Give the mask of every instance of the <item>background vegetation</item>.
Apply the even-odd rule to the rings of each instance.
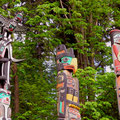
[[[12,95],[12,102],[11,106],[13,110],[12,114],[13,120],[57,120],[56,101],[56,79],[57,71],[56,73],[55,52],[55,48],[60,44],[64,44],[68,47],[74,48],[75,54],[78,60],[78,66],[79,68],[76,74],[80,82],[80,101],[81,107],[80,112],[83,120],[118,120],[118,113],[117,100],[115,88],[115,76],[113,72],[109,73],[106,73],[106,66],[110,66],[112,70],[113,68],[111,67],[112,63],[112,58],[111,47],[109,46],[110,42],[109,31],[113,28],[120,28],[120,0],[0,0],[0,14],[6,17],[10,16],[11,17],[17,12],[23,12],[24,17],[23,24],[28,30],[22,34],[18,34],[13,36],[15,40],[13,44],[12,42],[14,53],[14,57],[19,58],[25,58],[26,60],[20,64],[12,64],[11,69],[11,83],[13,86],[11,87]],[[25,36],[25,40],[23,42],[22,38],[23,34]]]

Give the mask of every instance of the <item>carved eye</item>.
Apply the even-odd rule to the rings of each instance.
[[[69,59],[66,57],[62,59],[64,62],[67,62]]]
[[[60,62],[63,60],[59,59],[59,63]]]

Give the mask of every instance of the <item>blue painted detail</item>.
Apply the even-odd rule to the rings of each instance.
[[[60,113],[64,113],[62,111],[62,102],[60,102]]]
[[[5,47],[2,46],[0,49],[0,50],[2,53]]]
[[[9,98],[10,100],[10,95],[5,93],[0,93],[0,99],[7,98]]]
[[[4,36],[0,35],[0,39],[1,38]]]
[[[64,57],[61,59],[61,63],[68,63],[70,66],[72,59],[72,57],[66,57],[68,56]]]
[[[18,18],[22,18],[23,17],[18,14],[17,16]]]

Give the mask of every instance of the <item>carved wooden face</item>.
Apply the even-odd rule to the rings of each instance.
[[[73,49],[71,48],[66,49],[66,46],[62,44],[63,45],[59,45],[57,48],[57,52],[56,56],[57,62],[57,69],[58,71],[65,70],[69,70],[71,72],[75,73],[77,69],[77,59],[75,57]]]
[[[66,57],[61,57],[63,58],[59,59],[58,64],[60,63],[63,64],[64,68],[64,69],[71,70],[72,70],[74,74],[77,70],[77,58],[73,58],[68,56],[64,56]]]
[[[0,120],[4,118],[7,118],[5,119],[10,118],[11,118],[11,108],[9,108],[10,102],[10,94],[9,94],[5,92],[0,92]]]
[[[8,104],[9,106],[10,102],[10,95],[5,93],[0,93],[0,101],[5,104]]]

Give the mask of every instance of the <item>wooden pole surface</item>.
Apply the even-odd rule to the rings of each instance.
[[[57,48],[57,53],[56,57],[57,63],[57,69],[58,73],[57,78],[57,87],[58,100],[57,104],[58,120],[81,120],[81,117],[79,111],[80,107],[79,102],[79,82],[77,78],[73,78],[73,73],[74,75],[77,70],[77,60],[74,55],[74,52],[72,48],[68,49],[67,50],[65,45],[59,45]]]

